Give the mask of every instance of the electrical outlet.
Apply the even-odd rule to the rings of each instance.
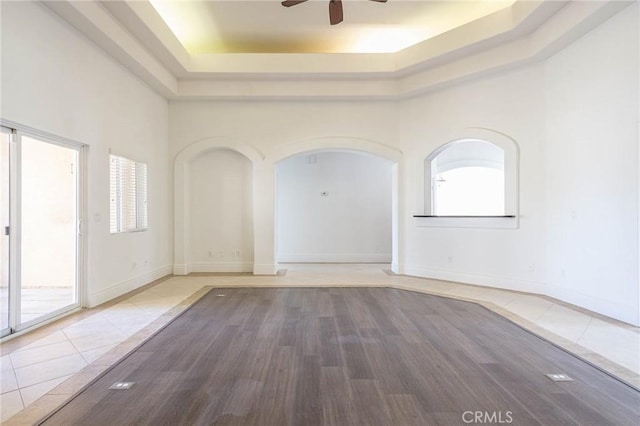
[[[135,270],[137,268],[137,264],[136,262],[132,262],[132,270]]]
[[[235,257],[240,257],[240,250],[237,249],[232,251],[232,256]]]
[[[529,264],[527,268],[529,272],[534,272],[535,270],[535,264],[533,263],[531,264]]]
[[[213,251],[209,250],[211,251],[208,251],[208,255],[209,257],[213,257]]]
[[[453,256],[448,256],[448,263],[452,263],[453,261]]]

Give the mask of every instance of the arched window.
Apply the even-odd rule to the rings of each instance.
[[[459,217],[463,220],[467,217],[503,217],[516,218],[515,222],[509,223],[508,227],[517,226],[518,202],[518,148],[514,141],[502,134],[485,129],[474,128],[466,129],[461,137],[454,138],[431,153],[424,161],[425,178],[425,213],[417,217],[434,217],[438,218]],[[426,224],[449,226],[467,226],[468,222],[455,221],[450,224],[440,219],[436,222],[427,222]]]
[[[477,140],[461,140],[447,144],[431,161],[431,174],[430,178],[431,192],[431,214],[435,216],[505,216],[504,150],[499,147],[488,142]]]

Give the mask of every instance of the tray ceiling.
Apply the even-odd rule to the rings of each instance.
[[[541,60],[552,55],[634,1],[492,0],[389,0],[385,3],[361,0],[343,0],[345,21],[332,27],[328,21],[328,0],[311,0],[293,7],[282,7],[279,0],[174,1],[158,0],[60,0],[41,2],[103,49],[159,93],[170,99],[392,99],[405,98],[453,84]]]
[[[444,1],[390,0],[386,3],[361,0],[343,0],[344,22],[330,27],[328,19],[328,0],[313,0],[288,8],[283,7],[278,0],[240,1],[234,0],[192,1],[150,0],[152,5],[189,54],[240,53],[372,53],[395,52],[466,24],[512,5],[516,0],[450,0]]]

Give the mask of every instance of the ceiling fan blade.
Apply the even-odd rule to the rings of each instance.
[[[305,2],[309,0],[286,0],[281,2],[282,6],[289,7],[294,6],[298,4]]]
[[[342,0],[330,0],[329,4],[329,8],[330,24],[334,25],[338,24],[343,21],[343,15]]]

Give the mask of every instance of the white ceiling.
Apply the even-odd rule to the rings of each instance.
[[[310,0],[305,3],[286,8],[281,5],[279,0],[255,0],[251,1],[225,0],[191,1],[161,0],[151,0],[151,3],[187,51],[192,54],[239,53],[376,53],[397,51],[466,24],[512,5],[516,0],[389,0],[385,3],[363,0],[343,0],[344,22],[331,27],[328,17],[328,0]]]
[[[172,31],[149,0],[59,0],[42,2],[163,96],[172,99],[400,99],[543,60],[571,43],[635,0],[462,0],[388,0],[387,4],[363,0],[344,0],[344,22],[336,26],[329,25],[327,0],[313,0],[288,8],[281,6],[280,0],[174,1],[169,5],[177,11],[170,14],[182,30]],[[411,45],[400,50],[381,46],[393,37],[389,33],[400,34],[399,40]],[[406,36],[414,31],[421,32],[422,41]],[[375,39],[367,48],[366,38]]]

